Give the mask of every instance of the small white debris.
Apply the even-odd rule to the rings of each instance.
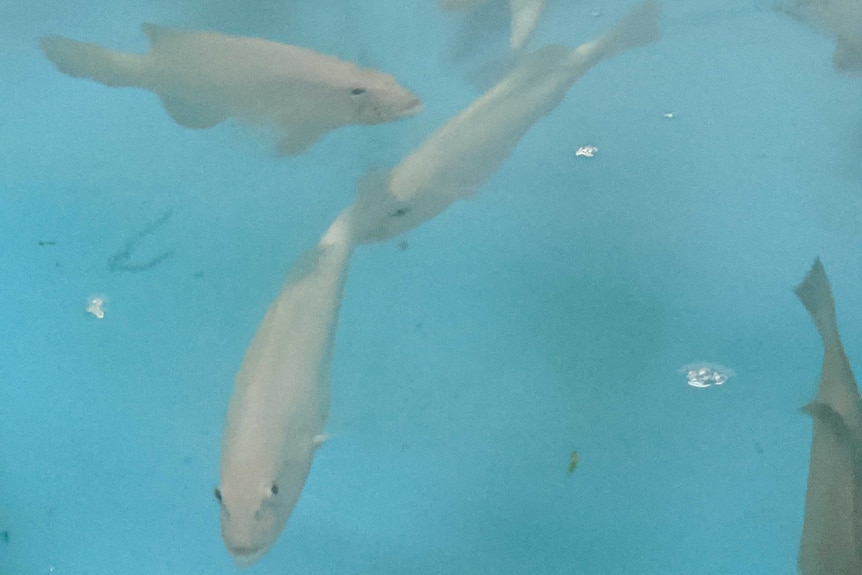
[[[720,364],[701,362],[684,365],[677,372],[685,375],[689,386],[700,388],[706,388],[714,385],[719,386],[725,383],[729,378],[735,376],[735,371]]]
[[[597,9],[593,9],[590,13],[590,16],[594,17],[598,17],[602,15],[601,10]]]
[[[675,117],[674,113],[670,112],[663,114],[663,117],[667,119],[674,119]]]
[[[589,145],[587,146],[583,146],[577,149],[575,155],[578,156],[589,157],[593,157],[598,150],[598,148],[594,146]]]
[[[104,309],[105,301],[104,297],[98,296],[94,296],[89,298],[87,304],[86,311],[94,316],[99,319],[103,319],[105,315]]]

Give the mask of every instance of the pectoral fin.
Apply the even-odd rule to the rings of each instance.
[[[225,120],[226,116],[203,106],[183,99],[160,96],[165,109],[172,119],[182,126],[194,129],[204,129],[212,127]]]

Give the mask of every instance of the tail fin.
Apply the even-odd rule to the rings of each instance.
[[[47,36],[40,39],[39,45],[46,57],[53,62],[60,71],[72,77],[90,79],[109,86],[123,87],[140,85],[140,78],[145,56],[128,54],[109,50],[97,45],[73,40],[58,36]]]
[[[319,247],[326,247],[334,245],[354,244],[353,221],[353,211],[350,207],[340,213],[324,234],[319,242]]]
[[[510,0],[511,20],[510,49],[517,52],[525,48],[533,34],[540,18],[546,7],[546,0]]]
[[[811,316],[819,333],[826,344],[838,337],[838,332],[834,301],[829,281],[821,261],[818,257],[801,283],[793,290]]]
[[[635,8],[622,18],[613,29],[596,41],[600,50],[606,58],[620,52],[647,45],[659,39],[661,35],[659,24],[661,13],[660,5],[655,0],[648,0]]]

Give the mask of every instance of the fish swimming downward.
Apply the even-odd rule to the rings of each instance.
[[[329,367],[337,321],[353,247],[348,212],[335,220],[317,246],[293,265],[280,292],[257,329],[241,365],[229,405],[222,443],[219,486],[215,492],[219,505],[223,541],[239,566],[249,566],[266,554],[281,533],[300,496],[316,451],[323,441],[323,430],[329,407]]]
[[[457,200],[471,196],[506,160],[511,152],[531,126],[553,110],[562,100],[572,85],[596,64],[623,51],[648,44],[659,38],[659,5],[652,0],[636,7],[611,30],[599,38],[574,49],[558,45],[548,46],[523,57],[515,68],[494,86],[425,140],[419,147],[390,171],[371,171],[360,180],[356,208],[362,213],[354,221],[357,243],[366,243],[385,240],[409,230],[436,216]]]
[[[60,71],[73,77],[86,78],[111,86],[144,88],[157,94],[171,118],[185,127],[204,129],[233,117],[245,125],[271,125],[281,131],[280,154],[300,154],[329,131],[348,124],[381,124],[419,113],[423,107],[419,98],[402,86],[391,75],[371,69],[363,69],[352,63],[308,49],[257,38],[232,36],[216,32],[188,31],[145,24],[143,28],[151,43],[151,50],[145,54],[115,52],[94,44],[77,41],[58,36],[45,36],[40,41],[41,49]]]
[[[803,409],[813,418],[813,432],[803,528],[797,567],[802,575],[859,575],[862,571],[862,410],[859,391],[839,337],[832,291],[824,268],[819,257],[795,292],[813,319],[824,346],[824,355],[819,386],[815,399]]]
[[[836,41],[836,46],[833,52],[832,59],[834,68],[845,73],[857,75],[862,74],[862,3],[858,0],[785,0],[776,7],[781,11],[827,35],[834,37]]]

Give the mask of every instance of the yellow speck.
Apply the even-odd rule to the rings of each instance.
[[[579,460],[579,456],[577,451],[573,451],[570,455],[570,459],[568,469],[569,473],[574,472],[578,464]]]

